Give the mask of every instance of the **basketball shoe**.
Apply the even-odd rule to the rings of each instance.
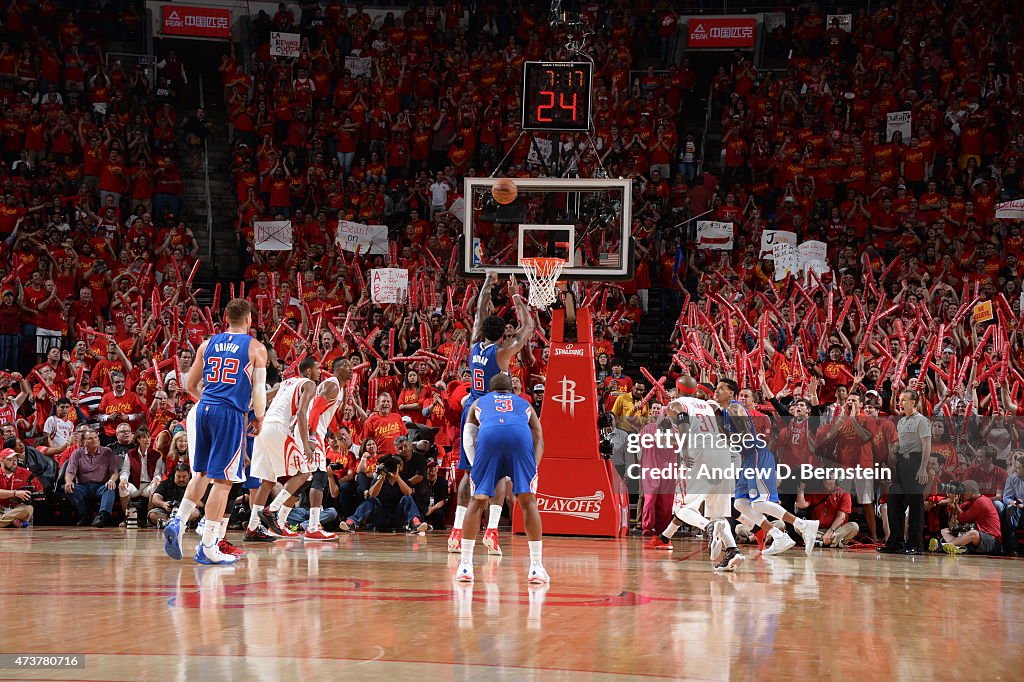
[[[461,551],[462,537],[462,530],[453,528],[448,539],[448,553],[457,553]]]
[[[550,583],[550,577],[541,563],[532,563],[528,573],[528,583],[533,584],[545,584]]]
[[[502,552],[498,540],[498,530],[494,528],[486,530],[482,542],[487,549],[489,555],[494,555],[501,556]]]
[[[262,524],[267,530],[269,534],[279,537],[293,537],[298,534],[289,535],[284,532],[292,532],[285,528],[282,528],[277,519],[277,514],[274,512],[270,512],[268,508],[264,508],[258,512],[258,517]]]
[[[307,541],[332,541],[338,539],[338,534],[326,531],[320,528],[319,528],[311,532],[307,529],[303,535],[303,539]]]
[[[245,555],[245,551],[233,545],[225,539],[221,539],[218,544],[218,549],[224,554],[239,557],[239,558]]]
[[[651,549],[667,551],[673,551],[673,546],[671,542],[663,539],[661,535],[655,535],[642,545],[644,549]]]
[[[268,533],[261,523],[255,530],[251,530],[247,529],[244,535],[244,541],[249,542],[275,542],[276,538]]]
[[[457,569],[455,578],[457,582],[472,583],[474,579],[473,565],[468,563],[460,562],[460,563]]]
[[[787,534],[776,529],[770,532],[774,542],[761,552],[765,556],[769,556],[781,554],[796,545],[794,540]]]
[[[207,547],[200,543],[197,548],[194,557],[196,563],[207,565],[229,565],[234,563],[238,560],[237,556],[223,553],[217,546]]]
[[[802,528],[800,531],[804,542],[805,552],[806,556],[811,556],[813,552],[817,538],[816,534],[820,524],[818,520],[809,521],[804,519]]]
[[[175,560],[182,560],[181,538],[180,536],[181,526],[181,519],[178,517],[172,517],[162,531],[165,539],[164,549],[168,556]]]
[[[734,571],[746,558],[734,547],[730,547],[725,549],[724,555],[719,563],[714,566],[715,571]]]

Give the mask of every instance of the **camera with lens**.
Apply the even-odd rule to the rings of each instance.
[[[401,458],[395,455],[388,455],[381,458],[378,462],[375,471],[375,475],[377,478],[397,473],[399,465],[402,461]]]
[[[40,504],[46,501],[46,497],[45,492],[36,490],[31,486],[24,486],[19,489],[27,491],[30,493],[31,497],[27,502],[29,504]]]
[[[947,495],[960,495],[964,494],[965,490],[963,483],[956,481],[949,481],[951,482],[939,483],[938,487],[940,492]]]
[[[331,470],[336,471],[340,471],[344,469],[344,464],[340,461],[331,461],[328,466]]]

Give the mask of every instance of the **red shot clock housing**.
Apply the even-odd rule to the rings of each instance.
[[[590,126],[592,83],[593,68],[590,62],[525,62],[522,101],[523,105],[522,126],[523,130],[554,131],[588,131]]]

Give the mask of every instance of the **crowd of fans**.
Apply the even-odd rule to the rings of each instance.
[[[157,83],[146,70],[107,62],[101,27],[115,9],[64,11],[59,5],[14,3],[6,11],[0,82],[6,104],[2,126],[4,202],[0,207],[0,421],[7,448],[0,456],[15,495],[0,492],[0,506],[28,507],[22,486],[65,491],[71,503],[47,511],[102,526],[142,499],[142,519],[158,523],[178,499],[188,476],[182,379],[203,336],[218,328],[220,305],[234,294],[248,298],[256,310],[256,334],[269,345],[279,375],[294,373],[310,355],[327,370],[338,357],[350,357],[356,398],[332,433],[332,493],[340,518],[349,518],[368,488],[358,477],[374,471],[378,457],[398,454],[420,517],[443,527],[447,490],[437,468],[450,466],[459,409],[453,403],[463,366],[477,283],[458,277],[452,267],[461,218],[447,210],[459,197],[462,177],[488,174],[504,158],[503,173],[513,178],[540,174],[521,135],[518,87],[522,62],[535,59],[568,59],[559,32],[538,13],[484,5],[469,13],[456,0],[373,18],[360,5],[282,5],[275,14],[253,16],[256,49],[249,64],[228,48],[219,67],[228,117],[242,280],[218,284],[208,307],[193,284],[199,248],[184,213],[180,161],[195,161],[202,142],[214,132],[202,112],[181,114],[177,96],[188,88],[180,61],[170,52],[161,59]],[[694,106],[697,75],[687,61],[635,75],[635,53],[648,44],[664,47],[680,17],[670,7],[608,9],[584,2],[583,11],[596,29],[588,48],[595,61],[594,129],[592,146],[582,135],[551,138],[566,151],[580,152],[577,166],[582,177],[603,168],[612,176],[633,178],[636,270],[631,280],[607,288],[599,300],[595,370],[606,408],[618,417],[618,429],[637,431],[664,395],[644,403],[652,379],[685,375],[713,383],[720,376],[736,377],[746,402],[766,414],[804,411],[824,430],[816,449],[836,447],[829,429],[856,411],[857,419],[896,413],[901,389],[916,388],[921,410],[934,418],[940,457],[934,480],[974,481],[1019,528],[1018,427],[1021,396],[1021,223],[995,219],[995,203],[1021,196],[1024,71],[1020,7],[996,0],[981,3],[884,2],[859,12],[849,33],[811,4],[764,38],[793,49],[785,73],[755,71],[747,53],[714,76],[712,112],[724,131],[721,173],[698,172],[702,131],[680,127],[684,107]],[[827,242],[830,272],[776,279],[759,243],[765,228]],[[386,256],[343,251],[335,244],[337,220],[389,225],[392,249]],[[548,357],[542,333],[512,362],[517,391],[539,405]],[[407,305],[375,305],[365,281],[370,268],[409,268],[413,285]],[[632,340],[641,325],[671,333],[671,366],[651,366],[642,379]],[[731,252],[696,249],[688,220],[693,215],[735,224],[735,246]],[[254,245],[254,221],[289,219],[294,227],[294,249],[260,252]],[[271,57],[269,31],[295,31],[303,37],[298,58]],[[855,491],[869,541],[883,539],[872,505],[881,491]],[[859,444],[814,455],[882,464],[884,445],[870,456]],[[886,135],[886,112],[912,111],[912,135]],[[496,310],[505,310],[514,329],[510,289],[495,289]],[[0,525],[28,523],[27,512],[3,516]],[[660,295],[660,317],[648,315],[649,293]],[[991,320],[975,320],[977,304],[991,302]],[[130,4],[116,10],[129,23],[138,18]],[[28,484],[8,459],[37,474]]]

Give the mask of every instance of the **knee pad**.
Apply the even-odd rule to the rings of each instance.
[[[328,475],[326,472],[317,470],[318,471],[313,472],[311,480],[311,489],[322,491],[326,490],[328,487]]]

